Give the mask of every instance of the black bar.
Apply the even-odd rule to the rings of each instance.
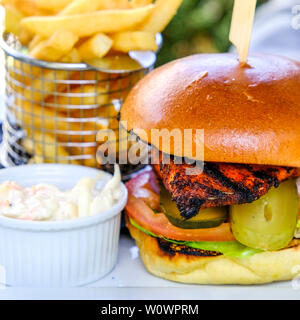
[[[163,301],[157,300],[147,301],[143,300],[129,301],[98,301],[94,300],[76,301],[28,301],[0,301],[0,309],[3,316],[7,314],[10,319],[15,319],[16,316],[25,319],[44,319],[44,315],[51,319],[87,319],[91,320],[112,319],[149,319],[183,319],[187,318],[204,319],[204,316],[214,319],[224,319],[239,314],[240,319],[253,316],[255,320],[258,315],[263,309],[268,311],[269,319],[272,314],[277,314],[283,310],[298,310],[299,301],[225,301],[221,300],[211,301]],[[288,307],[288,309],[283,308]]]

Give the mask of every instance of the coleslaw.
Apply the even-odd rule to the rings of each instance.
[[[121,177],[118,165],[115,165],[115,170],[114,175],[101,189],[97,185],[102,176],[101,172],[93,179],[89,177],[82,178],[71,190],[63,191],[56,187],[55,185],[43,183],[24,188],[16,182],[12,181],[6,181],[0,184],[0,215],[12,218],[19,219],[37,221],[47,221],[66,220],[85,217],[100,213],[110,208],[122,198],[121,185]]]

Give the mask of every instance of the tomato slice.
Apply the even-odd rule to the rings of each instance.
[[[141,198],[137,198],[130,194],[128,200],[125,210],[128,215],[139,225],[143,228],[155,234],[160,237],[181,241],[234,241],[235,239],[230,229],[230,223],[224,223],[215,228],[201,229],[182,229],[172,225],[163,213],[155,213]]]

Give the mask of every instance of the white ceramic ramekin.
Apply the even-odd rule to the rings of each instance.
[[[46,287],[66,287],[83,285],[94,281],[106,275],[115,266],[117,258],[120,227],[120,214],[127,201],[127,188],[122,184],[122,200],[109,210],[89,217],[63,221],[26,221],[9,218],[0,215],[0,263],[4,268],[6,275],[6,285],[11,286]],[[0,170],[0,183],[6,180],[16,181],[23,186],[30,186],[41,182],[54,184],[63,190],[72,188],[83,176],[94,177],[100,170],[81,166],[54,164],[43,164],[41,165],[28,165]],[[110,174],[105,173],[104,180],[109,179]]]

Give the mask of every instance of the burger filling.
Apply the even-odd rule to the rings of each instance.
[[[188,175],[186,170],[194,166],[185,163],[181,164],[175,164],[174,159],[170,159],[170,164],[162,164],[162,155],[160,158],[161,163],[154,166],[156,172],[163,182],[165,187],[171,195],[173,201],[175,201],[181,216],[186,219],[191,219],[193,216],[198,215],[200,209],[212,208],[247,203],[251,203],[264,195],[273,187],[278,187],[280,183],[288,179],[292,179],[300,176],[300,168],[239,164],[204,162],[203,173],[196,175]]]
[[[187,250],[185,247],[207,252],[209,254],[201,252],[201,255],[210,256],[214,256],[222,254],[232,257],[245,257],[250,256],[256,253],[261,252],[261,250],[257,249],[250,248],[241,244],[236,241],[178,241],[165,238],[157,235],[143,228],[137,224],[134,220],[130,218],[129,221],[133,226],[145,233],[160,240],[165,240],[163,242],[159,240],[159,246],[163,248],[167,247],[169,252],[175,251],[176,252],[184,251],[185,255]],[[193,252],[192,255],[196,255],[193,250],[188,252]],[[167,246],[164,242],[167,242]]]
[[[186,169],[189,165],[185,163],[179,165],[172,162],[168,164],[161,164],[140,174],[128,182],[129,198],[126,210],[129,217],[128,222],[143,232],[160,240],[160,246],[167,242],[169,249],[175,247],[178,253],[182,251],[177,248],[185,247],[238,257],[245,257],[259,252],[277,250],[287,247],[295,236],[299,235],[300,222],[297,226],[299,204],[296,179],[300,174],[300,168],[293,168],[272,166],[214,163],[205,163],[203,173],[194,176],[186,174]]]

